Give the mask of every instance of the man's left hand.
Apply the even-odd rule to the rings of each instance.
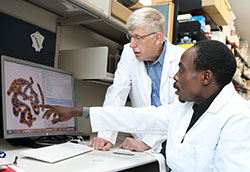
[[[108,141],[102,138],[98,137],[93,137],[95,138],[91,139],[88,145],[88,146],[92,147],[97,150],[100,150],[105,151],[110,150],[110,149],[112,146],[112,144]]]
[[[143,142],[144,141],[139,141],[129,137],[127,137],[120,146],[120,148],[125,149],[132,151],[142,152],[150,148],[150,147]]]

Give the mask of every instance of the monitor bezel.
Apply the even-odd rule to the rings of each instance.
[[[52,132],[33,133],[17,134],[7,134],[7,119],[5,113],[6,115],[6,107],[5,105],[6,95],[4,94],[6,90],[5,89],[5,66],[3,62],[8,61],[24,65],[26,65],[52,71],[59,72],[64,74],[71,75],[73,88],[72,87],[72,92],[73,106],[76,106],[75,87],[74,74],[75,73],[63,70],[53,67],[28,61],[4,55],[1,55],[1,82],[2,86],[1,90],[2,94],[2,112],[1,116],[2,124],[1,130],[2,128],[2,138],[7,139],[21,138],[34,137],[47,136],[66,135],[74,135],[78,134],[78,124],[77,117],[74,117],[75,127],[75,131]]]

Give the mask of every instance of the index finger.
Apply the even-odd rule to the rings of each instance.
[[[46,118],[47,119],[51,118],[50,117],[54,112],[52,110],[48,110],[43,114],[42,119]]]
[[[59,122],[60,122],[59,116],[58,118],[56,118],[50,121],[50,124],[55,124]]]
[[[54,107],[53,105],[45,104],[40,104],[39,106],[43,108],[47,108],[50,109]]]
[[[93,147],[94,139],[92,138],[88,144],[88,146]]]

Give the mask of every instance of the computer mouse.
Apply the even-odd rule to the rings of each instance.
[[[133,156],[134,155],[135,155],[133,151],[122,149],[116,149],[118,150],[114,150],[113,153],[116,154],[129,155]]]

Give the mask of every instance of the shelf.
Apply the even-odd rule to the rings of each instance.
[[[185,22],[179,23],[178,34],[179,41],[178,39],[179,42],[181,40],[179,39],[185,36],[188,36],[194,40],[198,41],[208,39],[204,33],[200,28],[200,23],[197,21],[188,21],[190,22]]]
[[[233,81],[232,81],[234,85],[236,88],[240,88],[245,90],[250,91],[250,87],[248,86],[247,85],[247,84],[242,81],[233,79]]]
[[[191,0],[187,2],[184,0],[177,0],[177,5],[179,5],[179,9],[178,14],[184,14],[189,13],[193,16],[197,16],[201,15],[205,17],[207,25],[208,23],[211,27],[211,31],[220,31],[222,30],[221,26],[217,26],[217,24],[221,22],[221,17],[225,18],[227,16],[223,16],[219,13],[209,13],[209,11],[207,7],[206,10],[202,4],[202,0]],[[249,70],[249,66],[250,67],[242,57],[235,46],[232,44],[226,39],[226,44],[230,44],[233,48],[234,52],[233,51],[235,57],[239,57],[240,60],[238,62],[242,67],[238,68],[238,67],[233,79],[233,82],[235,86],[240,88],[247,92],[250,91],[250,86],[247,85],[250,80],[249,74],[245,73],[245,68]],[[178,34],[179,38],[183,37],[184,36],[188,36],[199,41],[199,40],[208,39],[203,32],[198,29],[198,24],[187,22],[183,23],[179,23]],[[226,4],[228,8],[231,5]],[[211,5],[214,1],[210,1]],[[227,12],[229,12],[228,9]]]
[[[241,77],[247,79],[245,80],[250,80],[250,77],[245,74],[243,73],[245,72],[243,72]]]
[[[230,44],[234,50],[234,55],[237,57],[239,57],[244,65],[245,66],[248,68],[250,68],[250,67],[241,55],[238,51],[237,47],[235,47],[235,45],[231,43],[227,38],[226,40],[226,44]]]
[[[180,0],[182,1],[180,5],[183,6],[184,4],[187,5],[188,2],[189,4],[186,8],[181,7],[178,13],[181,14],[189,13],[193,16],[200,16],[200,15],[205,17],[206,21],[206,24],[209,24],[211,26],[211,30],[214,31],[216,31],[221,30],[211,18],[208,13],[203,10],[201,5],[201,1],[197,2],[197,0],[192,0],[192,5],[189,1],[187,2],[184,1],[184,0]]]
[[[125,24],[115,18],[108,15],[103,10],[98,8],[92,4],[85,0],[52,0],[54,1],[48,0],[24,0],[30,3],[53,13],[60,17],[59,25],[79,25],[89,29],[105,37],[118,43],[123,44],[127,43],[126,35],[127,29]]]
[[[206,21],[206,24],[209,24],[211,27],[211,31],[217,31],[221,30],[215,23],[207,13],[202,9],[195,9],[187,11],[193,16],[197,16],[201,15],[205,17]]]

